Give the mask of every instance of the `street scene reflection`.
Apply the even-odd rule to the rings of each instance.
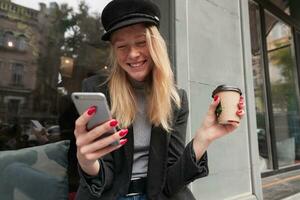
[[[83,2],[79,3],[77,12],[67,4],[58,4],[54,2],[48,5],[40,3],[40,9],[36,10],[18,5],[9,1],[0,1],[0,11],[1,15],[0,22],[0,131],[0,146],[2,150],[11,150],[53,142],[63,138],[62,131],[59,125],[59,119],[60,111],[64,111],[61,102],[64,97],[74,91],[79,91],[81,87],[81,80],[96,73],[106,74],[109,70],[106,63],[108,53],[106,43],[101,42],[100,37],[103,30],[100,23],[100,13],[89,14],[89,7]],[[34,119],[35,123],[31,123]]]

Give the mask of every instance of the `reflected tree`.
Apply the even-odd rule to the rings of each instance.
[[[57,92],[58,80],[58,75],[62,68],[62,57],[72,59],[71,72],[68,76],[62,75],[63,85],[67,92],[80,91],[82,79],[92,74],[99,73],[105,73],[108,52],[107,43],[101,41],[101,36],[103,29],[100,20],[100,13],[89,14],[89,8],[83,0],[79,5],[77,13],[67,4],[56,5],[54,2],[46,12],[40,13],[39,20],[41,35],[41,46],[38,59],[39,67],[37,73],[37,83],[33,95],[34,104],[33,106],[36,117],[40,119],[46,116],[48,121],[57,119],[57,102],[59,97]]]
[[[103,32],[103,28],[100,21],[100,13],[94,13],[93,15],[89,15],[89,8],[83,0],[79,5],[79,12],[76,13],[72,13],[69,25],[65,34],[65,42],[63,48],[65,55],[74,59],[74,66],[72,76],[71,78],[64,77],[65,82],[65,86],[71,91],[78,90],[80,82],[79,80],[96,73],[105,73],[106,69],[108,53],[107,43],[101,41],[101,36]]]
[[[293,68],[294,68],[290,47],[286,47],[276,50],[269,54],[272,65],[278,69],[280,73],[280,79],[276,79],[278,80],[272,82],[272,101],[274,108],[279,109],[284,109],[285,111],[290,107],[295,98],[295,88],[294,75]]]
[[[272,98],[273,108],[282,114],[286,113],[289,134],[291,137],[295,137],[296,143],[296,149],[300,148],[300,141],[299,106],[298,102],[299,100],[297,94],[298,94],[296,84],[297,79],[296,78],[296,69],[290,45],[285,46],[287,47],[280,48],[276,50],[269,54],[272,65],[278,69],[280,73],[280,79],[276,80],[277,81],[272,82]]]

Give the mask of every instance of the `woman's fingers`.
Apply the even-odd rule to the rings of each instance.
[[[119,148],[124,145],[127,141],[126,137],[125,139],[121,139],[119,143],[119,145],[110,145],[106,147],[90,153],[84,154],[85,159],[88,160],[96,160],[113,151]]]
[[[121,139],[127,135],[128,131],[127,129],[123,129],[110,135],[104,137],[100,139],[99,137],[106,133],[110,130],[115,126],[117,125],[117,124],[116,120],[111,120],[95,128],[89,132],[88,133],[79,135],[80,136],[76,138],[77,150],[77,157],[80,158],[81,162],[87,162],[96,160],[109,153],[119,148],[124,145],[127,141],[127,138]]]
[[[245,114],[245,109],[244,111],[245,105],[244,97],[242,96],[241,95],[240,100],[238,104],[238,112],[237,110],[236,114],[241,117]]]
[[[237,115],[241,117],[244,116],[245,112],[244,110],[238,110],[236,113]]]
[[[74,133],[76,138],[77,152],[77,156],[79,163],[92,163],[92,164],[88,164],[91,168],[93,163],[98,159],[107,154],[119,148],[124,145],[127,141],[127,139],[120,139],[125,137],[128,132],[127,128],[117,132],[114,131],[118,123],[115,119],[110,120],[96,127],[89,131],[87,131],[86,126],[89,120],[92,118],[96,111],[96,107],[91,107],[77,119],[75,123],[75,129]],[[109,136],[104,136],[105,133]],[[120,141],[117,144],[116,141]]]
[[[213,101],[210,105],[208,109],[208,113],[207,114],[211,116],[214,116],[215,115],[215,111],[217,107],[220,102],[220,97],[216,95],[215,94]]]
[[[235,121],[228,121],[228,124],[225,125],[227,130],[230,132],[237,128],[238,128],[240,123],[239,123]]]
[[[216,123],[216,114],[215,114],[218,104],[219,106],[220,101],[220,97],[216,95],[215,95],[213,100],[211,104],[209,105],[207,113],[202,123],[202,126],[206,128],[211,126]]]
[[[241,96],[239,101],[238,106],[239,109],[243,109],[245,107],[245,103],[244,98],[245,97]]]
[[[96,107],[94,106],[92,106],[76,120],[75,125],[75,129],[74,133],[77,139],[77,137],[78,137],[80,133],[84,133],[88,132],[86,130],[86,125],[91,118],[92,118],[96,111]]]
[[[102,135],[111,131],[112,131],[113,128],[117,126],[118,123],[117,120],[113,119],[111,120],[106,122],[96,127],[80,137],[77,137],[76,142],[77,146],[82,146],[91,143]]]
[[[126,141],[127,143],[127,139],[123,139],[121,142],[121,138],[125,137],[127,135],[128,131],[127,129],[123,129],[109,136],[104,136],[106,137],[97,140],[97,139],[93,142],[80,148],[80,153],[85,154],[95,152],[99,150],[99,149],[103,149],[107,147],[108,146],[116,146],[115,143],[120,144],[120,143]]]

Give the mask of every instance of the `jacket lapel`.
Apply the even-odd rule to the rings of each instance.
[[[160,127],[156,127],[152,126],[151,137],[149,151],[148,173],[147,178],[148,178],[147,183],[147,189],[148,197],[151,199],[155,199],[155,198],[159,193],[164,186],[165,176],[167,164],[167,151],[169,140],[169,134]]]

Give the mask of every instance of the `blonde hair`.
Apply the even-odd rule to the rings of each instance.
[[[158,126],[162,126],[167,132],[171,132],[172,113],[172,102],[179,108],[180,106],[180,98],[176,89],[174,81],[174,77],[169,59],[165,42],[158,30],[156,26],[150,26],[146,28],[146,42],[154,64],[152,71],[152,77],[149,77],[149,82],[147,86],[146,109],[148,118],[153,125]],[[135,118],[137,110],[137,103],[136,103],[134,91],[129,81],[125,71],[119,66],[113,49],[111,47],[111,59],[112,69],[109,84],[112,114],[119,122],[120,127],[127,127],[132,124]]]

